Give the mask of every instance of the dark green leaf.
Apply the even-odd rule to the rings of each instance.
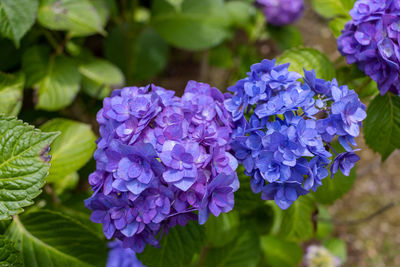
[[[240,233],[237,238],[223,247],[210,249],[204,262],[204,266],[209,267],[240,267],[244,266],[249,267],[256,267],[260,257],[260,242],[258,234],[250,229],[241,229]]]
[[[82,224],[74,220],[59,213],[45,210],[33,212],[25,214],[19,218],[15,217],[8,230],[6,231],[5,236],[16,243],[17,249],[21,251],[26,267],[35,266],[58,266],[62,267],[67,266],[105,266],[106,250],[105,242]]]
[[[396,148],[400,148],[400,98],[389,92],[383,96],[377,95],[370,104],[367,110],[367,117],[364,124],[364,134],[367,145],[375,151],[381,154],[383,162]]]
[[[95,143],[96,137],[92,131],[90,125],[66,119],[57,118],[52,120],[40,127],[42,131],[47,132],[60,131],[61,135],[55,140],[51,146],[50,154],[52,158],[50,172],[47,180],[50,182],[55,182],[56,184],[62,184],[60,180],[66,176],[78,170],[87,163],[93,154],[96,146]]]
[[[15,247],[13,242],[0,236],[0,266],[5,267],[20,267],[24,266],[23,261],[23,260],[20,253]]]
[[[301,261],[302,257],[302,249],[297,243],[288,241],[278,237],[270,235],[261,237],[261,247],[264,254],[264,260],[269,266],[274,267],[293,267],[298,266]]]
[[[21,39],[31,27],[35,21],[38,8],[38,0],[0,0],[0,34],[14,41],[14,44],[18,47]]]
[[[133,33],[133,29],[129,26],[117,27],[113,29],[105,40],[105,53],[107,58],[121,68],[129,82],[144,80],[149,78],[157,74],[163,70],[167,62],[168,52],[169,51],[168,46],[162,38],[151,28],[147,28],[144,30],[137,36]]]
[[[333,65],[329,59],[323,54],[319,51],[311,48],[294,48],[286,51],[278,58],[278,63],[290,63],[289,70],[297,72],[303,75],[303,69],[310,70],[314,69],[317,77],[323,79],[328,80],[332,80],[335,76],[335,69]]]
[[[153,6],[152,25],[161,36],[170,44],[180,48],[191,50],[201,50],[209,48],[219,44],[229,35],[228,29],[230,21],[228,12],[225,4],[223,0],[184,0],[179,4],[173,5],[166,0],[155,0]]]
[[[228,213],[221,213],[219,217],[210,216],[205,225],[205,231],[208,241],[212,246],[219,247],[223,246],[232,241],[236,236],[238,232],[239,222],[239,215],[236,211],[232,211]]]
[[[221,45],[210,50],[209,60],[209,64],[215,67],[226,68],[228,69],[234,66],[234,55],[232,51],[229,47],[222,45]]]
[[[38,101],[35,108],[51,111],[57,110],[65,107],[71,104],[79,90],[81,76],[78,70],[78,67],[74,61],[68,57],[63,55],[58,56],[52,55],[47,47],[37,46],[26,51],[23,58],[23,69],[26,75],[26,80],[27,86],[32,86],[36,89],[38,96]]]
[[[88,0],[41,0],[40,3],[38,16],[38,20],[41,25],[52,30],[66,30],[73,36],[84,36],[96,33],[104,34],[103,26],[104,22],[104,14],[99,14],[97,5],[97,8]]]
[[[0,156],[0,220],[6,219],[23,211],[23,207],[33,204],[32,199],[39,195],[50,167],[46,153],[48,148],[54,139],[57,137],[58,133],[45,133],[38,130],[31,126],[13,118],[0,115],[0,145],[1,149]]]
[[[17,116],[21,108],[22,104],[23,93],[24,79],[24,74],[20,73],[14,75],[12,74],[8,74],[0,72],[0,113],[13,116]]]
[[[281,225],[279,231],[279,236],[287,239],[288,240],[298,242],[307,240],[313,237],[314,233],[314,228],[312,220],[312,215],[315,209],[315,204],[311,197],[307,196],[301,196],[292,204],[290,208],[282,212],[282,216]]]
[[[82,81],[82,85],[83,89],[88,95],[101,99],[109,95],[112,89],[112,86],[121,86],[124,82],[124,77],[121,71],[113,64],[104,59],[96,58],[83,63],[79,66],[79,70],[83,77]]]
[[[296,27],[292,26],[277,27],[272,25],[268,25],[268,30],[272,38],[273,39],[278,43],[279,47],[283,50],[289,49],[297,46],[301,46],[303,43],[303,39],[300,32]]]
[[[168,234],[164,234],[160,242],[161,248],[155,248],[149,245],[147,245],[143,253],[138,255],[139,258],[146,267],[162,267],[166,266],[170,267],[181,266],[187,266],[193,257],[195,253],[199,252],[205,240],[205,235],[198,222],[191,221],[185,227],[177,226],[170,230]]]
[[[265,205],[265,201],[261,200],[261,194],[255,194],[252,190],[250,186],[250,180],[252,179],[244,174],[244,169],[242,165],[240,165],[237,171],[240,183],[240,187],[238,191],[236,192],[235,193],[235,209],[241,212],[241,211],[248,212],[260,206],[264,206]]]

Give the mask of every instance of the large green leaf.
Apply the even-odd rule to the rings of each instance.
[[[63,55],[58,56],[50,55],[50,51],[47,47],[37,46],[26,51],[23,57],[23,69],[26,75],[27,86],[32,86],[37,90],[38,100],[35,108],[51,111],[57,110],[65,107],[71,104],[79,90],[81,78],[78,67],[74,61],[68,57]]]
[[[351,171],[349,176],[345,176],[339,171],[335,174],[333,178],[329,176],[322,180],[322,186],[318,187],[317,191],[313,193],[316,201],[323,204],[332,204],[336,200],[340,198],[349,191],[352,187],[356,178],[356,166]]]
[[[5,267],[19,267],[24,266],[23,261],[23,260],[20,253],[15,247],[13,242],[0,236],[0,266]]]
[[[211,215],[205,224],[205,231],[208,241],[212,246],[219,247],[223,246],[232,241],[236,236],[238,232],[239,222],[239,215],[236,211],[232,211],[228,213],[223,213],[216,217]]]
[[[96,137],[92,131],[90,126],[86,124],[66,119],[57,118],[52,120],[40,127],[42,131],[47,132],[60,131],[61,135],[55,140],[51,146],[50,154],[52,158],[52,163],[48,179],[49,182],[56,182],[68,175],[78,170],[87,163],[93,154],[96,146],[95,143]]]
[[[326,18],[332,18],[338,16],[348,16],[348,13],[352,7],[355,0],[311,0],[312,5],[316,12],[320,15]]]
[[[297,243],[285,240],[275,236],[270,235],[261,237],[261,247],[264,254],[264,260],[269,266],[274,267],[293,267],[298,266],[301,261],[303,253],[301,247]]]
[[[102,99],[107,96],[108,96],[112,89],[112,86],[121,86],[124,82],[124,77],[120,69],[113,64],[106,60],[98,58],[96,58],[83,63],[80,65],[79,70],[83,77],[82,82],[82,86],[84,91],[90,96]]]
[[[333,65],[329,59],[323,54],[319,51],[315,49],[309,48],[294,48],[285,51],[278,59],[278,63],[290,63],[289,70],[297,72],[303,75],[303,69],[310,70],[314,69],[317,77],[323,79],[328,80],[332,80],[335,76],[335,69]]]
[[[149,245],[147,245],[143,253],[137,255],[144,265],[148,267],[162,267],[166,266],[170,267],[181,266],[186,266],[192,259],[194,254],[200,251],[201,246],[204,244],[205,236],[203,230],[197,222],[192,221],[183,227],[179,226],[175,227],[162,237],[160,244],[161,248],[155,248]]]
[[[46,210],[40,210],[42,211],[30,212],[20,217],[15,217],[12,223],[6,232],[5,236],[16,243],[16,246],[23,256],[26,267],[49,266],[58,266],[62,267],[67,266],[105,266],[106,250],[105,242],[101,239],[84,225],[74,220],[59,213]]]
[[[49,146],[58,134],[53,132],[47,133],[42,132],[14,118],[0,115],[0,212],[0,220],[8,218],[23,211],[23,207],[33,204],[32,199],[39,195],[50,166],[48,162],[49,160],[46,154]]]
[[[382,160],[386,160],[389,155],[397,148],[400,148],[400,98],[389,92],[383,96],[377,95],[370,104],[367,110],[367,117],[364,124],[364,134],[367,145],[375,151],[381,154]]]
[[[301,196],[292,204],[290,208],[282,212],[282,219],[278,235],[287,239],[288,240],[298,242],[307,240],[313,237],[314,233],[314,228],[312,220],[312,215],[315,209],[315,204],[311,197],[307,196]]]
[[[206,49],[219,44],[229,35],[229,30],[230,18],[225,4],[223,0],[184,0],[174,6],[168,0],[155,0],[152,9],[152,25],[163,38],[172,45],[181,48],[191,50],[199,50]]]
[[[204,262],[204,266],[211,267],[240,267],[244,266],[249,267],[256,267],[260,257],[260,242],[258,234],[250,229],[242,229],[237,237],[237,238],[223,247],[210,249]]]
[[[144,80],[150,78],[163,70],[166,64],[169,50],[167,44],[153,28],[146,28],[137,35],[132,32],[134,30],[128,24],[120,27],[116,27],[111,30],[109,35],[105,40],[105,54],[107,58],[121,68],[129,82]]]
[[[15,45],[18,47],[21,39],[34,23],[35,21],[38,8],[38,0],[0,0],[0,34],[14,41]]]
[[[0,72],[0,113],[5,113],[3,114],[15,116],[19,113],[22,105],[23,92],[24,80],[24,75],[21,73],[13,75],[14,74],[7,74]]]
[[[73,36],[84,36],[96,33],[104,34],[103,26],[104,22],[103,14],[98,13],[99,8],[94,6],[91,1],[87,0],[41,0],[39,8],[38,19],[39,23],[43,26],[53,30],[66,30]]]

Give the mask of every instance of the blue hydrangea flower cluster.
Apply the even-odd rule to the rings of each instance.
[[[106,267],[146,267],[137,259],[136,254],[132,249],[128,248],[124,248],[122,247],[122,243],[119,239],[108,243],[109,250]]]
[[[291,24],[298,20],[302,16],[304,9],[304,0],[256,0],[256,5],[262,10],[266,17],[269,23],[276,26],[281,26]]]
[[[337,40],[339,51],[346,57],[348,64],[357,63],[358,67],[377,82],[380,91],[382,95],[390,91],[400,96],[400,79],[399,75],[400,67],[400,2],[396,0],[358,0],[350,12],[352,19],[346,24],[341,36]]]
[[[177,224],[184,225],[188,220],[197,219],[203,224],[211,213],[217,216],[222,212],[229,212],[234,206],[234,193],[239,186],[236,170],[238,162],[230,153],[230,137],[233,125],[231,114],[224,108],[224,102],[231,94],[223,94],[217,89],[211,87],[207,84],[190,81],[187,85],[184,94],[181,98],[176,97],[173,92],[154,85],[143,87],[129,87],[113,91],[110,97],[104,99],[103,108],[97,113],[97,120],[100,125],[100,136],[94,156],[97,164],[95,172],[90,175],[89,180],[94,192],[93,196],[86,201],[86,206],[93,211],[91,217],[92,221],[103,224],[104,235],[109,239],[114,238],[122,240],[124,248],[130,248],[139,253],[144,250],[145,244],[160,245],[156,237]]]
[[[305,71],[304,84],[297,80],[303,76],[297,73],[288,71],[289,64],[276,65],[274,60],[264,60],[260,63],[254,64],[247,76],[228,89],[234,93],[233,97],[225,100],[225,106],[231,113],[236,125],[232,137],[232,148],[237,159],[244,165],[245,173],[251,177],[251,189],[256,193],[262,192],[262,200],[274,200],[280,208],[286,209],[300,196],[315,190],[322,184],[321,180],[329,175],[328,166],[333,176],[340,168],[342,174],[349,175],[351,169],[360,158],[354,153],[357,145],[354,140],[360,133],[361,122],[366,116],[365,107],[360,101],[357,94],[346,86],[339,86],[336,80],[328,81],[316,78],[314,71]],[[346,152],[338,153],[329,145],[336,136]],[[336,154],[333,160],[332,154]]]

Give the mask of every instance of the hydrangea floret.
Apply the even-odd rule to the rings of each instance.
[[[304,0],[256,0],[256,5],[262,10],[266,17],[268,22],[269,23],[276,26],[282,26],[294,23],[297,20],[302,16],[304,9]]]
[[[383,95],[389,91],[400,96],[400,79],[399,75],[400,67],[400,2],[392,0],[357,0],[350,12],[352,20],[347,22],[341,36],[337,40],[339,50],[346,58],[349,64],[357,63],[358,67],[368,75],[376,82],[381,93]]]
[[[189,81],[181,98],[174,96],[174,92],[153,85],[144,87],[129,87],[113,91],[110,97],[104,99],[104,105],[97,115],[97,120],[100,125],[100,137],[97,141],[97,149],[94,155],[96,162],[96,171],[90,175],[89,180],[94,192],[92,197],[86,201],[86,206],[93,211],[91,217],[92,221],[103,224],[104,235],[109,239],[114,238],[121,240],[124,248],[130,248],[138,253],[142,252],[146,244],[159,245],[158,237],[177,224],[184,225],[189,220],[198,219],[200,224],[204,224],[211,213],[217,216],[222,212],[229,212],[234,206],[234,193],[239,186],[236,170],[238,163],[234,156],[229,153],[233,123],[231,113],[224,108],[224,101],[232,95],[223,93],[207,84]]]
[[[145,267],[141,262],[141,261],[137,259],[136,254],[132,249],[128,248],[124,248],[122,247],[122,243],[120,240],[116,240],[108,243],[109,250],[108,255],[106,267]]]
[[[225,108],[230,111],[235,122],[235,128],[232,134],[232,147],[235,157],[244,165],[245,173],[251,177],[251,189],[256,193],[262,192],[262,200],[274,200],[280,208],[286,209],[300,196],[316,190],[322,183],[321,181],[329,175],[329,167],[333,177],[338,170],[347,176],[359,158],[355,153],[357,145],[354,140],[360,133],[361,122],[366,117],[365,106],[360,101],[357,94],[346,86],[339,86],[336,80],[328,81],[316,78],[315,71],[304,71],[303,83],[298,80],[303,77],[297,73],[288,71],[289,64],[276,65],[275,60],[265,60],[253,65],[247,77],[239,81],[228,89],[234,93],[233,97],[225,100]],[[337,137],[345,152],[340,153],[335,151],[330,144]]]

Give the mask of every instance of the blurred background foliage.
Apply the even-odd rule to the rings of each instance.
[[[26,229],[36,229],[37,224],[67,225],[73,233],[54,233],[62,241],[84,232],[76,229],[82,227],[91,233],[80,241],[90,244],[100,242],[106,246],[101,226],[92,223],[82,201],[90,195],[87,178],[94,169],[95,163],[92,159],[97,134],[96,113],[101,107],[103,98],[116,88],[153,83],[181,94],[187,81],[191,79],[209,83],[223,90],[245,75],[251,65],[265,58],[277,58],[280,63],[291,63],[291,70],[302,72],[303,68],[316,70],[317,76],[324,79],[337,78],[340,84],[347,84],[358,92],[366,104],[378,94],[377,85],[354,66],[347,65],[337,51],[333,36],[337,37],[349,17],[348,12],[354,4],[354,0],[307,0],[307,11],[313,14],[310,22],[280,27],[269,25],[262,12],[255,7],[252,0],[4,0],[0,0],[0,113],[15,116],[48,132],[61,131],[60,135],[51,146],[52,164],[44,191],[26,215],[7,229],[8,222],[0,222],[0,232],[18,243],[18,235],[24,235],[18,226],[24,224]],[[356,177],[354,170],[348,178],[338,173],[334,179],[325,179],[322,186],[316,193],[299,198],[287,211],[281,211],[274,203],[261,201],[260,196],[252,193],[247,178],[240,169],[241,188],[235,195],[235,211],[209,220],[203,228],[195,223],[173,229],[168,236],[164,236],[161,250],[149,246],[139,257],[146,266],[293,266],[304,263],[303,256],[308,246],[318,244],[329,250],[332,256],[346,262],[346,242],[337,238],[333,220],[327,206],[344,196],[352,187]],[[89,248],[81,248],[92,257],[82,258],[77,250],[66,250],[57,243],[47,240],[40,230],[30,233],[54,249],[69,256],[45,259],[46,247],[37,244],[31,248],[40,255],[37,261],[24,265],[47,264],[50,260],[60,264],[76,258],[88,264],[105,264],[105,255],[91,262],[99,253]],[[395,148],[370,141],[373,147],[386,158]],[[390,112],[390,110],[377,111],[383,103],[370,106],[375,112]],[[0,239],[0,247],[10,247],[7,240]],[[315,30],[322,25],[327,25],[321,35]],[[370,129],[375,127],[376,119],[370,117]],[[52,211],[37,211],[38,207],[58,211],[61,215]],[[327,43],[329,49],[320,49]],[[29,220],[36,215],[37,221]],[[395,103],[392,108],[400,109]],[[180,245],[186,249],[179,251]],[[304,45],[314,44],[312,48]]]

